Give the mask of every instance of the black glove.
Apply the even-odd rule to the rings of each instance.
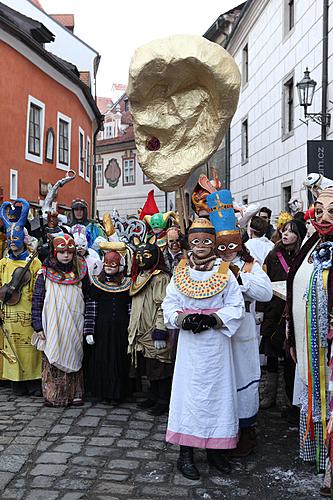
[[[217,325],[217,321],[215,317],[212,315],[207,315],[203,314],[199,316],[201,316],[201,320],[200,325],[204,327],[206,328],[204,329],[213,328]]]
[[[196,330],[200,324],[201,315],[196,313],[194,314],[188,314],[183,320],[181,325],[183,330],[192,330],[196,334]]]
[[[217,321],[215,317],[211,315],[199,314],[188,314],[184,319],[182,323],[182,328],[185,330],[192,330],[194,334],[199,333],[213,327],[217,325]]]

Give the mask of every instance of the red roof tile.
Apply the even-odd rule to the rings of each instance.
[[[38,0],[31,0],[32,3],[42,10],[44,10],[41,4]]]
[[[133,127],[131,124],[125,131],[124,133],[114,138],[99,140],[97,141],[99,146],[100,145],[105,145],[120,144],[123,142],[128,142],[132,140],[134,140],[134,134]]]
[[[109,107],[107,106],[111,106],[113,103],[112,99],[109,97],[97,97],[97,105],[101,113],[104,114],[109,110]]]
[[[71,31],[75,30],[74,29],[74,15],[72,14],[50,14],[50,18],[51,17],[57,21],[65,27]]]

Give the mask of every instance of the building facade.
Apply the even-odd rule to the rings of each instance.
[[[102,124],[102,117],[92,96],[89,87],[83,83],[75,66],[56,57],[44,48],[53,43],[54,35],[40,22],[24,16],[0,3],[0,95],[2,112],[0,118],[1,156],[0,171],[1,175],[0,184],[2,199],[26,198],[34,208],[38,207],[47,194],[49,185],[61,178],[71,169],[76,172],[76,179],[62,188],[59,192],[57,200],[58,210],[63,211],[68,209],[73,198],[79,196],[86,199],[90,204],[91,196],[94,137]]]
[[[100,218],[106,212],[111,212],[115,208],[121,216],[132,214],[137,215],[138,211],[144,204],[149,191],[153,189],[156,202],[161,212],[175,209],[174,193],[165,193],[156,188],[144,174],[138,162],[131,115],[129,111],[127,95],[124,93],[114,104],[107,98],[98,98],[99,106],[105,117],[104,130],[98,134],[98,138],[96,150],[96,171],[97,209]]]
[[[2,3],[28,17],[40,21],[55,37],[53,43],[48,46],[48,51],[66,61],[69,61],[77,67],[79,72],[85,72],[89,77],[93,95],[95,95],[96,85],[96,78],[100,57],[97,51],[75,35],[73,31],[74,27],[74,15],[49,14],[44,11],[42,4],[42,0],[2,0]]]
[[[302,183],[307,174],[307,141],[321,139],[321,126],[311,121],[304,123],[304,113],[298,101],[296,84],[302,79],[307,66],[311,73],[311,77],[318,82],[311,107],[308,112],[321,112],[321,93],[323,46],[323,2],[318,0],[248,0],[244,6],[234,28],[223,44],[235,59],[242,73],[242,81],[239,104],[230,128],[230,187],[236,201],[248,203],[255,202],[270,207],[275,215],[287,208],[287,203],[292,196],[301,197],[305,208],[307,202],[306,193],[302,188]],[[332,112],[333,88],[332,84],[333,72],[332,67],[333,43],[333,1],[329,0],[328,67],[328,106],[326,112]],[[327,128],[327,139],[332,140],[332,128]],[[217,35],[211,32],[210,39],[216,41]]]

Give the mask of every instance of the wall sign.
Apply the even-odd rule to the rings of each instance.
[[[119,166],[118,161],[114,158],[112,158],[108,163],[106,168],[105,171],[105,176],[106,180],[110,187],[115,188],[118,184],[121,174],[121,170]]]

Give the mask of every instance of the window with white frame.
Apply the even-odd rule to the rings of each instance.
[[[62,113],[58,112],[57,119],[57,168],[65,170],[69,170],[70,166],[71,148],[71,119]]]
[[[248,70],[249,65],[249,61],[248,56],[249,58],[248,48],[248,44],[247,44],[243,47],[242,54],[242,81],[243,85],[247,84],[249,79],[249,68]]]
[[[293,74],[288,76],[283,80],[282,99],[282,140],[286,139],[292,135],[294,131],[294,78]]]
[[[286,36],[294,29],[295,23],[295,0],[284,0],[284,36]]]
[[[79,129],[79,175],[83,177],[84,177],[85,173],[85,163],[84,165],[85,160],[85,156],[84,137],[84,132],[82,128],[80,126]]]
[[[249,152],[248,143],[249,143],[248,138],[248,119],[246,118],[242,120],[241,127],[241,162],[245,164],[248,160],[249,155],[248,150]]]
[[[10,169],[10,198],[14,200],[16,200],[18,197],[18,174],[17,170]]]
[[[29,95],[28,100],[27,118],[26,139],[26,147],[25,158],[36,163],[43,163],[43,147],[44,133],[45,111],[45,104],[32,96]]]
[[[133,158],[129,159],[123,159],[123,185],[134,185],[135,183],[135,160],[136,159]]]
[[[96,164],[96,187],[98,188],[102,188],[104,187],[103,170],[103,164]]]
[[[86,180],[88,181],[90,180],[91,164],[91,142],[89,137],[87,137],[86,142],[87,140],[86,153]]]

